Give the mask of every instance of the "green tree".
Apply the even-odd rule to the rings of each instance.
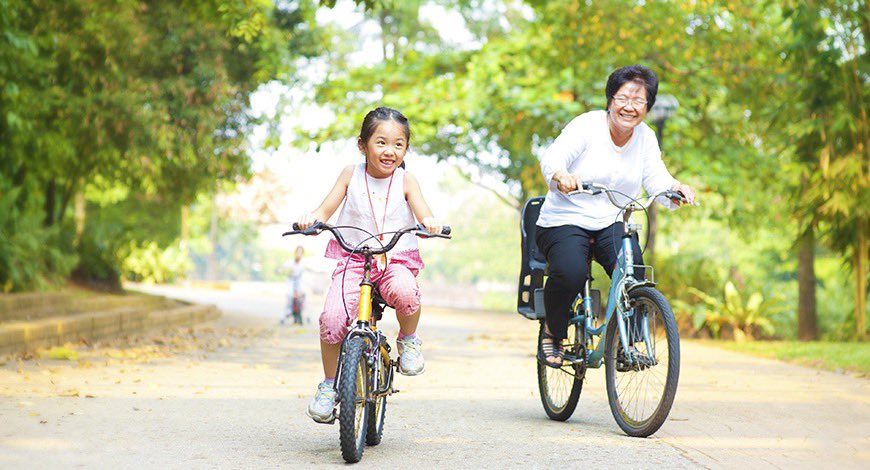
[[[773,136],[792,159],[795,178],[791,190],[800,229],[796,244],[799,252],[799,338],[809,340],[818,337],[816,325],[814,257],[816,240],[820,240],[851,261],[854,278],[854,304],[855,336],[862,337],[866,334],[867,246],[869,210],[866,206],[870,184],[867,167],[870,163],[868,120],[866,104],[870,87],[866,46],[869,13],[865,2],[810,1],[785,3],[783,14],[789,29],[783,39],[784,63],[786,70],[775,87],[776,100],[770,103],[766,114],[783,130]]]
[[[59,236],[71,227],[54,229],[70,222],[71,202],[84,193],[92,211],[119,204],[129,209],[143,201],[178,211],[201,192],[216,190],[218,180],[231,180],[249,169],[246,138],[257,119],[250,114],[249,96],[265,81],[294,77],[294,59],[319,51],[318,32],[311,28],[317,6],[311,1],[275,5],[265,0],[233,0],[187,1],[176,4],[132,0],[112,1],[73,0],[65,2],[4,0],[0,17],[4,43],[0,83],[3,90],[0,130],[5,154],[0,164],[4,180],[10,182],[18,210],[37,211],[46,233],[58,232],[56,239],[45,241],[65,251],[75,246],[80,255],[79,273],[90,277],[93,266],[103,264],[105,276],[115,277],[123,252],[118,250],[130,241],[155,236],[140,231],[134,214],[126,213],[119,218],[89,217],[80,243],[72,238]],[[0,271],[0,282],[12,281],[11,289],[26,289],[35,286],[8,271]],[[176,224],[161,226],[162,231],[178,231]],[[105,257],[96,264],[93,256]],[[102,227],[89,227],[98,221]]]

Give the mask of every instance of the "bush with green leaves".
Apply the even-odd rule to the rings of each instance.
[[[57,286],[65,280],[77,262],[77,255],[61,247],[69,245],[69,240],[62,239],[65,233],[60,226],[44,227],[41,214],[36,208],[36,202],[28,198],[23,187],[13,187],[6,179],[0,178],[0,245],[0,292],[10,292],[44,290]]]
[[[781,309],[781,299],[773,297],[767,299],[759,292],[752,292],[745,301],[746,293],[739,292],[733,282],[729,281],[725,284],[723,297],[712,296],[700,290],[690,287],[689,291],[699,299],[702,303],[691,305],[681,301],[677,301],[680,307],[691,312],[696,329],[707,328],[714,338],[720,339],[723,330],[728,330],[736,341],[751,340],[763,335],[770,336],[776,332],[771,318]]]
[[[179,243],[175,243],[164,249],[154,242],[147,242],[139,243],[131,242],[128,256],[124,259],[122,267],[124,278],[132,281],[152,283],[168,283],[176,281],[192,268],[192,263],[184,251],[179,247]]]
[[[114,239],[105,235],[102,231],[95,229],[96,225],[91,225],[81,236],[77,248],[78,262],[72,274],[76,281],[96,287],[111,290],[120,290],[120,277],[118,247],[113,243]]]

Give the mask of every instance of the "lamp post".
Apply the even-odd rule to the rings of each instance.
[[[665,124],[668,118],[675,114],[679,104],[676,98],[672,95],[665,94],[658,96],[654,105],[648,114],[649,119],[655,124],[658,143],[660,148],[664,150],[663,141],[663,132]],[[645,263],[652,264],[655,251],[656,222],[658,209],[657,205],[651,205],[648,213],[649,219],[649,225],[647,233],[647,246]]]

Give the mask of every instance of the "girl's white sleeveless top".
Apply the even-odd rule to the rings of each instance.
[[[394,231],[414,226],[417,222],[405,197],[404,188],[405,169],[396,168],[390,184],[390,177],[379,179],[366,174],[366,163],[355,166],[347,191],[343,206],[337,220],[337,224],[358,227],[372,234]],[[368,233],[353,229],[339,229],[343,237],[352,247],[362,243],[374,248],[380,246],[378,239],[372,239]],[[391,254],[418,249],[417,240],[413,234],[408,234],[401,237]],[[386,234],[382,243],[388,243],[393,234]]]

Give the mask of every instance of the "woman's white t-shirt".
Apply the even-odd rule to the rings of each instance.
[[[650,194],[671,188],[676,182],[664,165],[656,137],[652,129],[644,123],[637,126],[628,142],[622,147],[618,147],[612,142],[607,121],[607,110],[597,110],[577,116],[567,125],[541,158],[541,169],[549,188],[536,225],[543,227],[553,227],[565,225],[575,225],[588,230],[600,230],[620,221],[620,209],[614,206],[604,193],[596,195],[580,194],[569,196],[559,191],[553,177],[556,172],[562,170],[577,175],[586,183],[597,183],[619,191],[633,198],[639,197],[643,188]],[[658,201],[667,207],[674,208],[673,204],[661,196]],[[628,198],[614,195],[618,202],[630,202]]]

